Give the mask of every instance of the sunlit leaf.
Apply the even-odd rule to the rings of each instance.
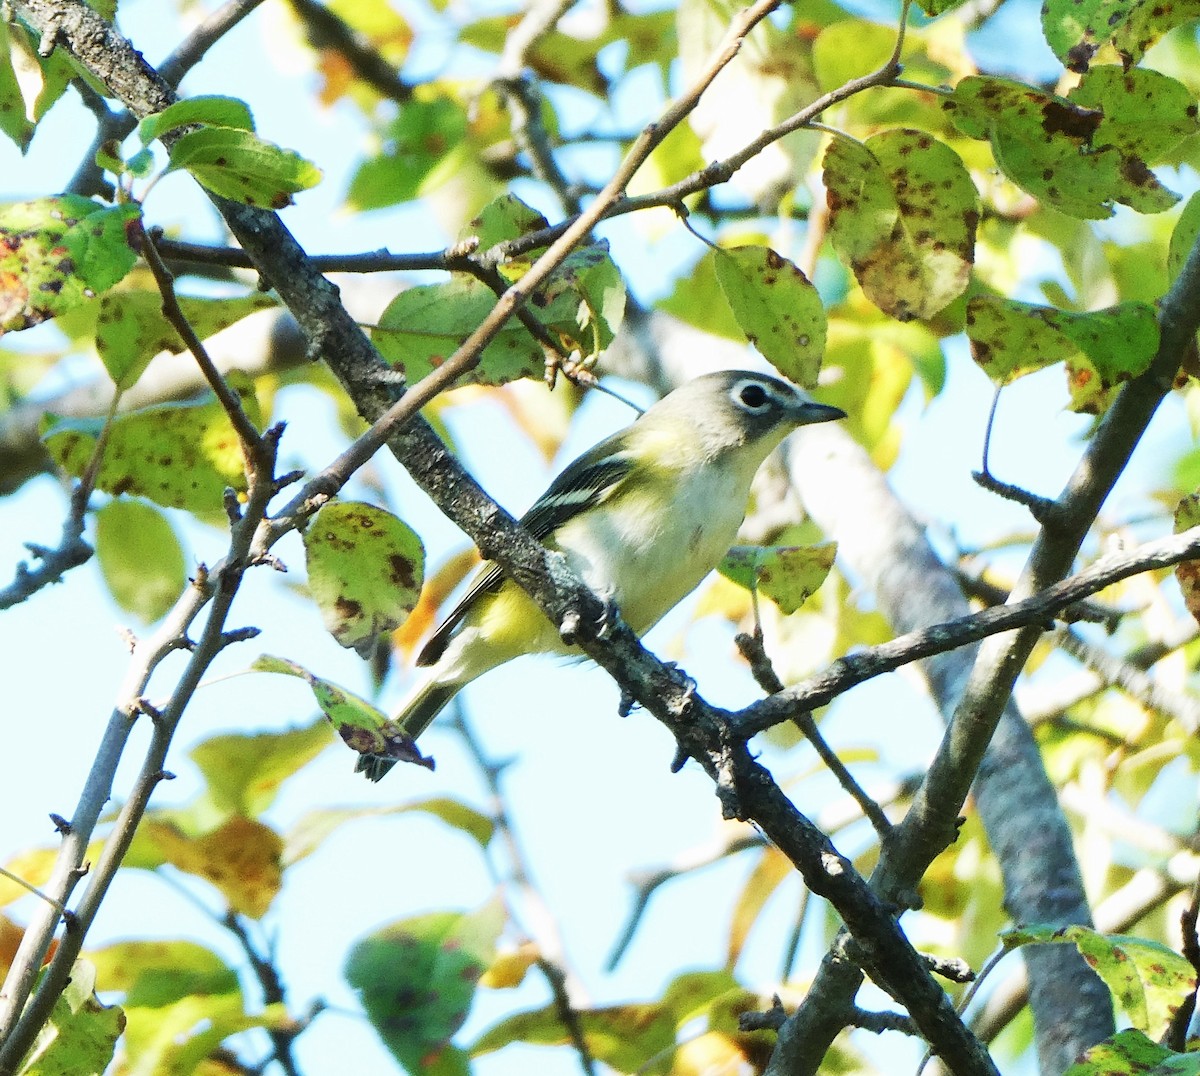
[[[344,742],[360,756],[356,770],[366,773],[371,780],[380,780],[395,759],[410,762],[433,769],[433,760],[422,755],[411,737],[398,725],[370,703],[332,682],[316,676],[297,663],[264,654],[250,666],[256,671],[276,673],[298,677],[308,683],[320,708]]]
[[[292,195],[315,186],[321,179],[321,170],[295,152],[283,149],[261,139],[250,131],[229,127],[206,127],[181,135],[170,147],[172,167],[188,170],[196,180],[213,193],[250,206],[281,209],[293,203]]]
[[[136,382],[153,357],[161,352],[181,353],[187,346],[162,312],[163,298],[157,291],[124,290],[107,294],[101,300],[96,322],[96,350],[118,388],[127,389]],[[277,304],[271,297],[259,293],[235,298],[216,299],[179,296],[178,303],[184,318],[201,341],[236,323],[250,314]]]
[[[219,890],[233,911],[257,919],[266,913],[282,885],[282,840],[276,832],[262,823],[242,816],[233,816],[213,831],[197,836],[190,835],[166,819],[145,820],[139,830],[139,838],[155,848],[165,861],[181,871],[203,878]]]
[[[974,258],[974,246],[979,207],[977,191],[959,156],[949,146],[920,131],[898,129],[881,133],[862,143],[833,138],[824,159],[824,176],[830,213],[830,237],[840,257],[851,266],[865,294],[885,312],[902,321],[932,318],[965,290]]]
[[[342,646],[354,648],[363,656],[369,655],[380,635],[400,625],[417,604],[424,577],[424,548],[417,533],[392,513],[363,502],[332,501],[321,508],[305,529],[304,540],[310,591],[320,607],[326,628]]]
[[[0,20],[0,129],[15,145],[23,153],[27,150],[34,131],[34,125],[28,116],[20,86],[14,70],[9,28],[7,20]]]
[[[0,333],[28,328],[89,301],[118,283],[132,268],[137,258],[127,241],[127,228],[140,214],[139,207],[127,205],[108,207],[86,198],[68,195],[0,205]]]
[[[123,499],[109,502],[100,508],[95,514],[97,559],[109,591],[120,606],[146,624],[157,621],[169,610],[179,596],[187,582],[187,567],[182,547],[170,522],[160,511],[148,504]]]
[[[838,547],[833,542],[815,546],[801,547],[770,547],[736,546],[731,549],[718,567],[721,574],[748,589],[755,590],[772,599],[785,614],[793,613],[821,586],[832,567]]]
[[[107,1069],[113,1057],[116,1041],[125,1029],[125,1014],[119,1007],[102,1005],[95,994],[96,971],[88,960],[77,960],[73,966],[66,988],[56,1001],[48,1021],[42,1028],[20,1067],[21,1076],[57,1076],[69,1073],[73,1076],[101,1076]]]
[[[1031,943],[1074,944],[1089,965],[1103,980],[1117,1004],[1136,1027],[1155,1037],[1163,1035],[1188,993],[1196,987],[1196,972],[1183,956],[1159,942],[1121,935],[1106,935],[1084,926],[1053,927],[1033,925],[1002,932],[1001,939],[1008,949]]]
[[[748,246],[717,251],[714,264],[718,282],[740,327],[746,336],[779,372],[793,381],[810,388],[816,384],[825,343],[826,319],[824,307],[816,290],[798,267],[768,247]]]
[[[1062,360],[1067,362],[1073,411],[1102,412],[1121,383],[1147,369],[1160,340],[1154,308],[1145,303],[1126,303],[1100,311],[1078,313],[980,295],[968,302],[966,327],[974,359],[997,384],[1006,384],[1025,374]]]
[[[1187,609],[1197,621],[1200,621],[1200,560],[1179,562],[1175,567],[1175,574],[1180,586]],[[1174,532],[1180,533],[1200,524],[1200,493],[1192,493],[1180,500],[1174,515]]]
[[[158,1008],[194,995],[238,993],[240,988],[237,972],[213,951],[192,941],[180,940],[135,940],[115,943],[89,952],[89,958],[95,965],[100,988],[107,991],[121,991],[125,996],[125,1004],[130,1007]]]
[[[217,810],[223,813],[258,817],[274,800],[282,783],[323,751],[330,743],[330,729],[327,721],[319,719],[308,726],[268,732],[212,736],[200,742],[188,753],[205,776],[208,794]]]
[[[497,297],[489,288],[472,279],[456,277],[445,283],[412,287],[400,293],[379,318],[372,337],[381,354],[404,372],[411,385],[442,364],[479,325],[495,306]],[[484,384],[500,384],[522,377],[540,377],[544,369],[545,358],[541,347],[517,321],[512,318],[483,351],[480,364],[471,374],[471,379]]]
[[[1113,202],[1124,203],[1143,213],[1161,212],[1171,207],[1179,198],[1160,184],[1142,157],[1111,142],[1101,145],[1095,143],[1102,129],[1111,131],[1121,125],[1107,120],[1104,111],[1006,79],[974,76],[961,80],[945,104],[955,125],[969,137],[990,140],[997,165],[1011,180],[1033,196],[1064,213],[1084,219],[1102,219],[1111,215]],[[1106,107],[1120,86],[1102,77],[1093,88],[1104,93]]]
[[[1064,1076],[1129,1076],[1145,1073],[1151,1076],[1197,1076],[1200,1072],[1200,1055],[1177,1054],[1153,1041],[1138,1029],[1127,1029],[1085,1050],[1078,1061],[1065,1071]]]
[[[221,95],[203,95],[180,100],[161,112],[144,117],[138,125],[138,135],[144,146],[172,130],[194,124],[223,127],[249,131],[254,131],[254,122],[248,105],[239,99]]]
[[[204,401],[160,405],[124,415],[114,419],[96,487],[110,493],[139,495],[160,505],[204,512],[219,511],[225,489],[244,490],[246,486],[243,457],[239,440],[220,403],[212,397]],[[92,456],[103,424],[100,420],[49,418],[42,437],[54,461],[70,475],[81,476]],[[252,384],[243,375],[230,375],[227,380],[255,425],[260,418]]]
[[[495,824],[493,820],[462,801],[446,797],[432,797],[395,806],[350,808],[325,808],[309,811],[285,835],[285,863],[289,865],[315,852],[327,838],[348,823],[363,819],[414,813],[429,814],[448,826],[465,834],[482,847],[486,847],[494,834]]]

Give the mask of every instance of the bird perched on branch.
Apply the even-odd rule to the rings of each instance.
[[[842,410],[812,401],[802,391],[771,375],[730,369],[702,376],[677,388],[645,412],[632,425],[601,442],[567,466],[521,520],[523,526],[550,549],[560,551],[573,571],[597,594],[614,602],[623,620],[639,635],[645,633],[703,580],[732,546],[747,507],[752,481],[761,464],[789,433],[800,426],[845,418]],[[484,564],[464,596],[420,652],[416,664],[430,667],[400,708],[394,722],[414,740],[460,689],[487,671],[528,652],[573,653],[557,629],[526,594],[494,564]],[[357,766],[372,780],[381,779],[395,760],[366,754]]]

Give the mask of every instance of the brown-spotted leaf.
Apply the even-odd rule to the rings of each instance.
[[[1087,963],[1103,980],[1118,1005],[1136,1027],[1157,1038],[1164,1034],[1185,998],[1196,985],[1196,972],[1184,957],[1167,946],[1152,940],[1116,934],[1103,934],[1089,927],[1075,925],[1064,927],[1037,924],[1002,932],[1001,939],[1007,950],[1023,945],[1051,943],[1075,945]]]
[[[548,227],[548,222],[544,216],[511,193],[507,193],[490,202],[460,231],[459,241],[475,240],[482,252],[497,244]]]
[[[370,654],[379,636],[397,627],[412,611],[418,601],[424,577],[424,548],[419,537],[408,525],[388,511],[363,502],[334,501],[324,505],[308,525],[304,535],[309,589],[321,610],[325,626],[343,647],[354,648],[365,657]]]
[[[1145,370],[1156,352],[1159,336],[1155,311],[1149,304],[1132,302],[1088,313],[1071,312],[989,296],[977,296],[968,303],[965,323],[974,359],[997,384],[1004,385],[1027,373],[1064,360],[1067,365],[1072,410],[1088,413],[1103,412],[1119,384]]]
[[[410,1072],[426,1071],[466,1020],[480,977],[494,959],[496,945],[507,918],[501,901],[495,899],[473,913],[438,912],[395,922],[358,941],[349,953],[344,970],[345,981],[358,992],[367,1017],[393,1056]]]
[[[161,352],[181,353],[187,347],[162,312],[162,297],[157,291],[127,290],[107,294],[102,298],[96,324],[96,350],[117,387],[126,389],[136,382],[153,357]],[[202,340],[259,310],[276,305],[270,296],[259,293],[235,298],[217,299],[180,296],[178,300],[183,316],[196,334]]]
[[[1144,1073],[1154,1076],[1196,1076],[1200,1069],[1197,1064],[1200,1060],[1195,1054],[1177,1054],[1152,1040],[1137,1028],[1130,1028],[1119,1032],[1084,1051],[1063,1076],[1127,1076]]]
[[[862,144],[837,137],[831,142],[824,161],[831,239],[840,257],[849,264],[868,298],[887,313],[902,321],[935,316],[965,290],[974,258],[974,240],[979,216],[978,195],[968,172],[955,151],[922,131],[898,129],[877,134]]]
[[[1131,0],[1128,4],[1127,17],[1116,24],[1112,43],[1119,53],[1125,66],[1129,67],[1141,60],[1147,50],[1165,34],[1176,27],[1200,17],[1200,2],[1196,0]]]
[[[232,910],[256,919],[265,914],[282,884],[282,837],[262,822],[234,815],[212,832],[193,837],[165,818],[149,819],[139,829],[139,837],[155,846],[165,861],[185,872],[205,879],[221,892]]]
[[[332,682],[313,674],[296,662],[264,654],[251,665],[253,670],[295,676],[308,683],[320,708],[346,745],[360,755],[355,772],[363,772],[370,780],[378,781],[396,761],[407,761],[433,770],[434,760],[421,754],[413,739],[385,714],[362,698]]]
[[[819,294],[801,270],[787,259],[766,246],[744,246],[715,252],[715,266],[717,281],[740,327],[750,341],[777,370],[792,381],[810,388],[816,385],[825,344],[826,316]]]
[[[106,493],[139,495],[160,505],[200,512],[219,512],[225,489],[246,490],[243,456],[238,438],[220,403],[212,396],[206,400],[158,405],[115,418],[95,485]],[[48,417],[42,437],[51,456],[63,470],[75,477],[82,475],[93,454],[104,422],[97,420]],[[252,423],[258,424],[260,416],[252,382],[242,374],[231,374],[226,378]]]
[[[108,207],[86,198],[68,195],[0,205],[0,333],[28,328],[92,300],[119,282],[135,264],[136,256],[126,240],[127,226],[141,215],[139,207],[128,205]]]
[[[398,294],[378,319],[372,338],[383,357],[403,371],[410,385],[417,382],[443,363],[491,312],[497,301],[490,288],[470,278],[456,277],[447,282],[409,288]],[[510,320],[483,350],[480,363],[469,375],[471,381],[496,386],[522,377],[541,377],[545,367],[545,358],[541,347],[518,321]]]
[[[792,614],[821,586],[832,567],[838,544],[830,542],[812,546],[779,546],[773,547],[733,546],[718,567],[718,572],[749,590],[757,590],[775,602],[785,614]]]
[[[1187,609],[1197,621],[1200,621],[1200,561],[1184,561],[1175,566],[1175,574],[1181,588]],[[1181,499],[1174,513],[1174,532],[1180,533],[1200,524],[1200,493],[1192,493]]]
[[[1084,219],[1102,219],[1111,215],[1113,203],[1127,204],[1140,212],[1161,212],[1175,203],[1178,197],[1158,183],[1142,156],[1121,150],[1115,143],[1097,144],[1102,128],[1111,136],[1115,124],[1106,125],[1104,111],[1010,80],[970,75],[960,81],[944,105],[956,126],[967,136],[990,141],[996,164],[1016,184],[1041,201],[1069,215]]]
[[[1070,101],[1081,106],[1099,110],[1103,117],[1091,140],[1093,147],[1114,146],[1124,154],[1151,164],[1159,163],[1183,140],[1197,133],[1200,128],[1195,94],[1179,81],[1157,71],[1139,68],[1124,71],[1117,67],[1110,65],[1092,68],[1069,94]]]

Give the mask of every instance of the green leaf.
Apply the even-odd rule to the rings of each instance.
[[[119,282],[135,264],[136,256],[126,240],[127,226],[141,215],[138,207],[128,205],[107,207],[89,199],[68,195],[0,205],[0,333],[28,328],[90,301]]]
[[[180,940],[143,941],[136,940],[116,943],[88,953],[95,966],[101,990],[124,992],[126,1007],[159,1008],[194,995],[240,995],[238,975],[213,951],[195,942]]]
[[[548,227],[548,222],[544,216],[514,195],[506,193],[490,202],[460,231],[459,240],[477,239],[479,251],[486,251],[495,245]]]
[[[1157,71],[1144,69],[1123,70],[1111,65],[1090,70],[1070,93],[1070,100],[1077,105],[1102,111],[1103,118],[1090,141],[1092,147],[1114,146],[1130,158],[1143,160],[1148,164],[1160,163],[1180,142],[1200,131],[1195,95],[1182,83]]]
[[[279,210],[293,203],[292,195],[316,185],[322,177],[321,170],[300,155],[264,141],[250,131],[227,127],[206,127],[183,135],[170,147],[171,166],[188,170],[199,183],[217,195],[248,205]]]
[[[832,139],[824,160],[824,178],[830,212],[830,238],[841,259],[850,265],[869,300],[900,321],[931,318],[964,292],[969,280],[979,213],[978,195],[968,172],[955,150],[920,131],[897,129],[881,133],[860,144],[844,138]]]
[[[972,76],[962,79],[944,105],[956,126],[969,137],[989,140],[997,165],[1012,181],[1038,199],[1068,215],[1084,219],[1102,219],[1111,215],[1113,202],[1125,203],[1141,213],[1161,212],[1175,203],[1179,198],[1161,185],[1138,154],[1119,149],[1117,144],[1096,145],[1094,141],[1103,129],[1110,138],[1124,125],[1120,120],[1107,124],[1104,111],[1009,80]],[[1096,91],[1111,86],[1102,78],[1096,85]]]
[[[21,1076],[103,1076],[114,1056],[116,1041],[125,1029],[125,1015],[119,1007],[101,1005],[95,994],[95,967],[87,960],[76,960],[67,987],[55,1003],[49,1020],[42,1029],[18,1071]]]
[[[167,132],[193,124],[254,131],[254,122],[248,105],[239,99],[217,95],[204,95],[181,100],[162,111],[143,118],[138,126],[138,135],[143,145],[147,145]]]
[[[1192,249],[1200,238],[1200,190],[1190,197],[1176,223],[1171,235],[1167,260],[1169,277],[1173,281],[1178,277]]]
[[[162,352],[180,353],[186,350],[186,345],[162,312],[162,297],[159,292],[146,290],[124,290],[106,295],[102,298],[96,324],[96,348],[98,354],[119,389],[126,390],[137,381],[153,357]],[[277,304],[270,296],[258,293],[241,297],[222,299],[177,297],[184,317],[199,338],[203,339],[234,324],[250,314]]]
[[[281,731],[213,736],[200,743],[188,753],[204,775],[210,800],[221,815],[239,814],[256,819],[271,805],[283,783],[324,750],[330,743],[329,723],[320,717],[313,724]]]
[[[744,335],[719,285],[716,273],[716,264],[722,252],[709,248],[689,271],[685,271],[675,280],[672,292],[655,304],[656,308],[706,333],[739,341],[743,339]]]
[[[411,200],[427,192],[427,184],[433,186],[451,163],[448,158],[457,146],[464,145],[469,131],[465,105],[434,87],[421,87],[385,131],[382,151],[362,164],[354,176],[347,196],[351,207],[358,210],[381,208]]]
[[[244,492],[246,485],[241,445],[219,401],[212,397],[198,402],[164,404],[120,416],[113,421],[96,486],[109,493],[139,495],[160,505],[200,512],[219,512],[226,488]],[[66,419],[49,416],[42,437],[50,454],[61,469],[76,477],[82,475],[93,454],[104,422],[91,419]],[[240,374],[226,378],[253,424],[260,420],[252,383]]]
[[[424,548],[418,535],[405,523],[388,511],[360,502],[334,501],[323,506],[309,524],[304,533],[309,589],[321,609],[325,627],[343,647],[354,648],[365,658],[373,652],[378,636],[400,625],[412,611],[419,598],[424,576]]]
[[[10,39],[9,26],[7,20],[0,20],[0,129],[17,147],[24,154],[28,148],[35,128],[28,116],[24,100],[13,65],[13,45]]]
[[[842,87],[847,82],[879,68],[889,59],[895,47],[897,34],[895,28],[859,19],[847,19],[821,29],[813,44],[813,66],[817,82],[823,93]]]
[[[1065,66],[1079,73],[1086,72],[1094,56],[1103,45],[1111,41],[1120,55],[1126,68],[1138,62],[1149,47],[1170,29],[1200,16],[1200,2],[1196,0],[1174,0],[1170,3],[1149,3],[1144,0],[1046,0],[1042,8],[1042,26],[1047,42]]]
[[[771,547],[733,546],[718,567],[718,571],[728,579],[750,590],[756,590],[773,600],[786,616],[792,614],[821,586],[833,565],[837,549],[835,541],[812,546],[775,546]]]
[[[496,943],[506,919],[502,903],[496,899],[472,914],[440,912],[396,922],[358,941],[349,954],[344,971],[346,980],[359,994],[368,1018],[393,1056],[410,1072],[429,1072],[427,1065],[446,1049],[468,1015],[479,978],[494,959]]]
[[[1126,1029],[1084,1051],[1080,1059],[1065,1072],[1063,1076],[1153,1076],[1197,1076],[1200,1072],[1200,1054],[1177,1054],[1154,1042],[1137,1029]]]
[[[397,295],[379,318],[371,337],[384,358],[401,369],[410,384],[415,383],[444,362],[495,307],[496,297],[490,288],[470,278],[456,277],[448,282],[409,288]],[[546,361],[541,347],[517,321],[511,319],[483,351],[480,364],[469,376],[470,381],[490,385],[499,385],[522,377],[541,377]]]
[[[1071,312],[988,296],[977,296],[968,303],[966,328],[974,359],[997,384],[1006,384],[1019,377],[1059,361],[1067,361],[1072,410],[1095,413],[1103,410],[1120,383],[1146,370],[1158,347],[1159,333],[1154,308],[1146,303],[1131,302],[1088,313]]]
[[[421,754],[412,738],[382,712],[362,698],[332,682],[315,675],[296,662],[264,654],[250,666],[256,671],[295,676],[308,683],[320,708],[344,742],[361,756],[357,770],[370,773],[370,759],[374,757],[411,762],[433,770],[433,761]]]
[[[1200,17],[1200,3],[1195,0],[1174,0],[1170,3],[1149,2],[1145,0],[1129,0],[1128,18],[1116,24],[1113,35],[1113,44],[1122,58],[1123,64],[1128,67],[1140,61],[1148,49],[1170,30]]]
[[[700,1067],[650,1067],[650,1061],[671,1055],[679,1046],[680,1030],[687,1026],[686,1040],[693,1041],[701,1030],[718,1033],[736,1045],[750,1038],[736,1033],[736,1013],[762,1007],[766,1000],[739,986],[729,971],[683,973],[668,985],[660,1001],[648,1003],[630,1003],[586,1010],[577,1013],[583,1036],[593,1056],[619,1072],[677,1072],[708,1071]],[[484,1033],[470,1048],[472,1057],[479,1057],[513,1043],[552,1045],[570,1043],[570,1037],[554,1005],[508,1018]]]
[[[1009,949],[1032,943],[1074,944],[1086,961],[1097,973],[1111,992],[1116,1003],[1136,1027],[1157,1038],[1165,1032],[1186,996],[1196,985],[1196,972],[1184,957],[1159,942],[1121,935],[1106,935],[1084,926],[1055,927],[1034,925],[1001,933],[1001,941]]]
[[[222,994],[197,994],[160,1007],[127,1007],[128,1025],[123,1046],[130,1063],[127,1069],[130,1073],[176,1076],[209,1072],[213,1056],[224,1040],[236,1034],[256,1029],[277,1030],[295,1029],[295,1021],[283,1004],[267,1005],[253,1015],[246,1014],[241,992]]]
[[[144,624],[154,623],[169,610],[181,593],[187,581],[185,557],[177,535],[166,517],[153,506],[137,501],[112,500],[96,512],[96,549],[98,562],[109,591],[121,608],[135,615]]]
[[[609,256],[607,241],[601,240],[572,250],[541,284],[526,307],[534,317],[560,338],[564,348],[570,351],[577,350],[585,357],[595,359],[612,341],[623,319],[626,295],[624,284],[619,271]],[[511,279],[518,280],[535,257],[510,260],[502,266],[502,272]]]
[[[826,338],[826,315],[818,293],[800,269],[768,247],[746,246],[717,252],[715,262],[717,280],[741,329],[769,362],[786,377],[807,387],[816,385]]]

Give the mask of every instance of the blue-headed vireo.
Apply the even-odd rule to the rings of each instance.
[[[752,480],[765,459],[795,427],[846,417],[841,409],[813,402],[791,384],[761,373],[733,370],[704,375],[675,389],[626,428],[601,442],[566,467],[520,521],[545,546],[562,552],[572,570],[598,595],[614,602],[626,624],[641,636],[701,582],[732,546],[747,507]],[[419,653],[417,665],[431,667],[404,702],[394,720],[415,739],[459,690],[482,674],[520,655],[539,652],[576,653],[530,598],[495,565],[484,564],[464,596]],[[363,756],[358,768],[377,781],[393,765],[390,758]]]

